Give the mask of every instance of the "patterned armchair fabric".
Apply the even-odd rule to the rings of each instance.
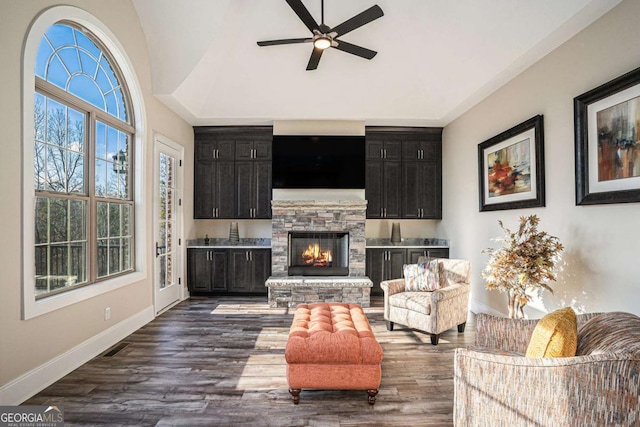
[[[393,331],[393,324],[398,323],[430,334],[432,344],[436,345],[441,333],[458,325],[459,332],[463,332],[467,317],[469,299],[471,268],[470,262],[465,260],[449,259],[438,259],[438,272],[440,288],[434,291],[405,292],[405,279],[397,279],[381,282],[380,285],[384,292],[384,317],[387,322],[387,328]]]
[[[613,312],[609,313],[594,313],[578,315],[578,355],[574,357],[556,358],[527,358],[523,356],[537,320],[499,318],[485,314],[477,314],[476,348],[456,349],[454,384],[455,393],[454,412],[454,426],[640,426],[640,317],[627,313]]]

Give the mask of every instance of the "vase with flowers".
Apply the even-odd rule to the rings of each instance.
[[[560,253],[564,249],[558,238],[538,229],[539,219],[536,214],[519,218],[519,228],[515,231],[511,231],[503,225],[502,221],[497,221],[505,233],[504,237],[491,240],[504,243],[502,248],[487,248],[483,252],[488,253],[490,257],[485,269],[481,274],[486,281],[486,289],[492,290],[496,289],[508,295],[508,310],[510,318],[524,318],[524,306],[529,302],[533,291],[540,289],[554,293],[548,283],[557,280],[556,268],[560,259]]]

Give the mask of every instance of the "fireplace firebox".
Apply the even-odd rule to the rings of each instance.
[[[297,275],[310,276],[349,276],[349,233],[345,232],[288,232],[288,275],[293,276]]]

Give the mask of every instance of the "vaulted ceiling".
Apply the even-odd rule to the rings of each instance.
[[[369,125],[444,126],[615,6],[619,0],[325,0],[324,22],[332,28],[377,3],[384,12],[384,16],[344,36],[344,40],[379,52],[371,61],[333,49],[326,50],[316,71],[305,71],[312,48],[308,43],[263,47],[255,43],[260,40],[309,37],[311,33],[284,0],[133,0],[146,37],[151,61],[154,95],[193,125],[270,124],[275,120],[321,119],[364,120]],[[316,20],[320,22],[321,0],[301,0]]]

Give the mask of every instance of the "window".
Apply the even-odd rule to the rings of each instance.
[[[35,268],[35,298],[39,299],[129,273],[134,272],[134,221],[135,209],[132,178],[135,174],[132,143],[135,136],[130,98],[121,72],[107,49],[86,29],[76,23],[61,21],[50,26],[42,35],[35,59],[35,75],[33,163],[33,190],[35,194],[33,247]]]

